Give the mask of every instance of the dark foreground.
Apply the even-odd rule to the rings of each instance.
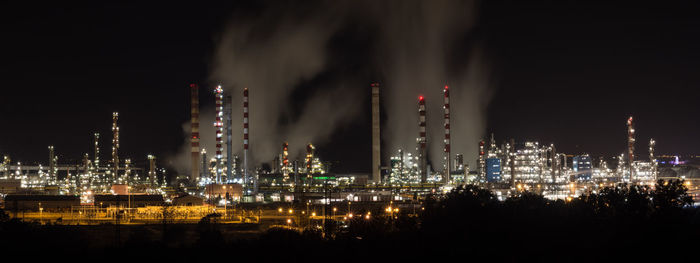
[[[81,226],[39,225],[12,220],[0,212],[0,245],[3,262],[13,262],[10,256],[17,255],[22,261],[43,259],[64,260],[179,262],[203,262],[211,260],[265,262],[416,262],[477,262],[481,261],[532,262],[640,261],[675,262],[697,262],[700,258],[700,214],[698,209],[688,206],[691,201],[682,182],[659,182],[655,188],[621,186],[568,201],[547,201],[537,194],[524,193],[499,203],[488,191],[472,186],[457,189],[441,199],[430,198],[424,205],[425,209],[417,218],[401,212],[392,215],[383,210],[371,211],[372,218],[354,218],[345,225],[327,224],[325,238],[319,230],[296,231],[278,228],[262,229],[256,225],[229,225],[216,223],[215,217],[204,218],[197,224],[182,225],[165,223],[160,225],[120,226],[109,225]]]

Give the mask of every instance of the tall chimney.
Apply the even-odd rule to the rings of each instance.
[[[224,182],[229,182],[227,181],[233,179],[233,164],[234,160],[232,146],[232,99],[231,95],[226,95],[226,105],[225,109],[226,121],[226,145],[227,145],[226,149],[227,155],[226,168],[226,177]]]
[[[635,140],[635,130],[633,124],[633,118],[634,117],[630,116],[627,121],[628,135],[628,163],[630,175],[629,174],[630,182],[634,179],[633,174],[633,167],[632,165],[634,160]]]
[[[375,182],[379,181],[381,176],[380,165],[381,167],[381,149],[380,116],[379,83],[375,82],[371,84],[372,94],[371,92],[372,115],[372,175],[369,181]]]
[[[218,85],[215,90],[216,108],[216,116],[214,126],[216,130],[216,154],[215,156],[216,160],[215,177],[216,175],[215,182],[220,183],[221,181],[223,165],[222,152],[223,120],[223,89],[221,85]]]
[[[248,160],[249,138],[249,108],[248,103],[249,101],[248,88],[244,88],[243,95],[243,159],[244,157],[243,164],[243,184],[244,188],[247,184],[248,176]]]
[[[112,149],[112,158],[113,168],[112,183],[116,180],[118,179],[119,157],[118,159],[119,139],[119,128],[117,124],[118,120],[118,112],[113,112],[113,123],[112,130],[113,134]]]
[[[445,131],[444,146],[445,157],[444,158],[445,168],[443,180],[445,184],[450,183],[451,181],[451,162],[450,139],[450,119],[449,90],[447,85],[443,89],[444,95],[444,127]]]
[[[201,175],[200,168],[201,164],[200,157],[200,152],[199,115],[199,87],[195,84],[190,84],[191,94],[191,161],[191,173],[189,178],[192,183],[198,181]]]
[[[419,105],[418,103],[419,118],[419,166],[421,178],[421,183],[427,183],[427,162],[426,157],[427,159],[426,145],[427,141],[426,136],[426,114],[425,101],[423,96],[419,96]]]

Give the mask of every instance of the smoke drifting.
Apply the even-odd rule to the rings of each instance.
[[[221,82],[229,93],[233,94],[234,153],[242,151],[241,130],[236,124],[241,123],[241,96],[244,86],[250,89],[250,123],[252,164],[270,161],[280,150],[283,141],[290,141],[290,154],[301,153],[306,143],[322,144],[338,128],[350,122],[368,110],[363,103],[355,103],[369,97],[369,83],[376,80],[381,83],[382,108],[387,117],[382,126],[384,153],[394,153],[400,148],[414,152],[418,135],[417,96],[423,94],[427,99],[429,155],[434,167],[441,166],[443,142],[442,89],[447,83],[451,90],[453,153],[464,153],[469,161],[476,158],[476,146],[484,131],[484,109],[489,100],[488,88],[489,71],[484,62],[485,57],[476,44],[466,42],[475,23],[476,4],[472,1],[292,1],[271,3],[236,11],[220,36],[212,61],[211,83]],[[209,148],[206,137],[215,135],[201,129],[202,146]],[[208,126],[204,112],[212,112],[202,108],[202,127]],[[294,95],[301,90],[304,95],[301,99]]]

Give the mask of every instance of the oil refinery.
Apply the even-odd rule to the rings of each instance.
[[[372,121],[372,171],[367,174],[341,174],[333,172],[330,162],[323,160],[312,141],[304,145],[305,153],[295,160],[290,157],[289,142],[281,142],[277,155],[270,156],[267,164],[251,163],[249,151],[254,151],[256,145],[250,145],[251,132],[249,97],[255,89],[224,90],[221,84],[215,86],[212,92],[215,98],[215,116],[213,126],[215,134],[200,134],[200,87],[196,84],[189,85],[191,117],[189,143],[191,148],[189,173],[168,178],[166,169],[157,167],[158,159],[153,155],[147,155],[138,166],[120,148],[119,112],[112,112],[112,125],[111,160],[101,159],[100,133],[94,133],[92,154],[85,153],[80,163],[67,163],[59,160],[55,146],[48,146],[48,163],[28,165],[12,161],[11,155],[5,155],[0,167],[0,193],[3,197],[15,194],[78,196],[83,206],[96,205],[95,198],[107,195],[138,195],[161,196],[166,203],[183,196],[196,196],[215,206],[242,203],[254,203],[295,202],[321,204],[348,201],[399,201],[418,202],[428,195],[445,193],[457,186],[469,184],[478,185],[490,190],[501,200],[525,191],[540,194],[549,199],[565,199],[595,192],[603,187],[621,184],[653,186],[657,179],[685,179],[697,201],[697,177],[659,172],[661,167],[666,170],[681,166],[687,161],[697,163],[697,155],[683,161],[677,156],[655,156],[655,139],[648,141],[648,158],[636,158],[645,155],[634,151],[637,147],[635,124],[632,115],[626,121],[627,133],[626,150],[619,155],[609,158],[582,153],[568,153],[558,152],[555,144],[535,141],[496,140],[494,134],[479,141],[477,160],[464,160],[465,153],[452,153],[451,140],[460,134],[450,134],[450,87],[442,87],[444,120],[428,120],[426,112],[427,97],[417,94],[417,108],[416,147],[412,149],[390,149],[394,153],[386,159],[381,156],[380,104],[380,84],[375,82],[370,85]],[[427,127],[441,122],[445,135],[442,142],[428,141]],[[440,163],[430,163],[427,148],[430,143],[439,143],[444,148]],[[216,143],[213,155],[207,155],[207,150],[200,145],[201,136],[214,136]],[[236,111],[242,112],[242,123],[232,123],[232,115]],[[242,100],[242,109],[233,108],[233,98]],[[242,149],[233,149],[233,140],[242,142]],[[239,151],[243,156],[233,155]]]

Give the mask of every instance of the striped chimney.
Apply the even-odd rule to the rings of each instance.
[[[248,93],[248,88],[244,88],[243,95],[243,148],[244,152],[243,157],[243,185],[245,186],[247,182],[247,176],[248,168],[247,164],[249,144],[249,109],[248,104],[249,100]]]
[[[450,162],[451,158],[450,153],[450,120],[449,89],[447,85],[443,89],[444,95],[444,122],[445,136],[444,140],[445,164],[445,171],[443,179],[445,184],[450,182],[451,163]]]

